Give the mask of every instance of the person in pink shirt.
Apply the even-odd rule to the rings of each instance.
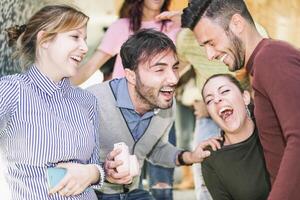
[[[117,55],[116,61],[114,67],[112,78],[119,78],[124,76],[124,71],[122,63],[120,57],[119,52],[122,45],[128,38],[128,37],[134,33],[138,30],[144,28],[151,28],[158,31],[161,31],[171,38],[174,42],[179,29],[180,31],[180,26],[172,25],[170,21],[158,21],[154,18],[163,11],[167,11],[170,4],[171,0],[125,0],[120,10],[120,18],[116,21],[109,27],[102,40],[98,47],[90,59],[82,66],[77,75],[73,77],[71,81],[75,84],[80,84],[89,78],[97,69],[101,68],[103,64],[113,56]]]

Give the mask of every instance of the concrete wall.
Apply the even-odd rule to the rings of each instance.
[[[7,37],[6,33],[4,30],[9,27],[13,25],[21,25],[25,23],[28,18],[32,15],[32,13],[39,9],[43,1],[41,0],[1,0],[0,5],[0,77],[7,74],[11,74],[20,71],[19,67],[18,62],[12,59],[12,48],[8,48]]]
[[[90,20],[88,26],[88,36],[89,56],[97,46],[103,34],[103,27],[110,25],[117,17],[115,11],[115,2],[110,0],[109,1],[99,0],[32,0],[0,0],[0,77],[4,75],[16,73],[21,71],[19,64],[17,60],[12,58],[13,49],[8,46],[7,39],[7,35],[4,30],[9,27],[13,25],[21,25],[25,23],[31,16],[35,12],[39,9],[44,5],[49,4],[54,4],[61,3],[72,4],[78,7],[90,17]]]

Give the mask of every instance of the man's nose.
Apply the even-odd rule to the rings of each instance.
[[[168,81],[168,83],[176,85],[178,83],[179,79],[179,75],[178,70],[174,70],[172,69],[167,75],[167,77],[166,77]]]
[[[214,60],[216,56],[216,50],[212,47],[205,47],[206,51],[207,57],[210,61]]]

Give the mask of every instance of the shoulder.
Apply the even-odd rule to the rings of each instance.
[[[184,28],[180,31],[179,32],[177,38],[177,39],[181,39],[183,40],[187,38],[190,39],[190,38],[194,38],[193,32],[189,29],[188,28]]]
[[[129,19],[127,18],[122,18],[118,19],[110,25],[108,30],[117,30],[124,31],[121,29],[129,28]]]
[[[180,51],[189,51],[192,47],[196,52],[200,46],[199,46],[197,41],[192,31],[186,28],[183,28],[178,34],[176,38],[176,46],[179,52]]]
[[[18,74],[19,75],[11,75],[0,78],[0,101],[1,105],[2,103],[6,104],[15,105],[14,103],[17,103],[20,99],[21,91],[25,91],[21,89],[27,87],[24,80],[23,79],[22,75]]]
[[[257,70],[262,71],[262,75],[265,75],[266,72],[270,72],[271,69],[274,75],[277,70],[279,74],[283,71],[282,68],[294,68],[294,66],[298,66],[300,63],[300,50],[294,47],[288,43],[283,41],[270,39],[265,39],[265,40],[259,49],[254,59],[253,66],[255,66],[256,71]]]
[[[15,90],[25,84],[24,75],[18,74],[14,74],[16,75],[11,75],[5,76],[0,78],[0,88],[4,88],[6,90]]]
[[[102,99],[106,97],[106,95],[105,95],[110,87],[109,84],[110,81],[106,81],[106,82],[96,84],[91,86],[86,89],[86,91],[90,93],[96,97],[98,99]]]
[[[91,93],[81,88],[76,86],[77,87],[72,87],[71,92],[69,94],[70,97],[81,104],[82,105],[89,107],[90,106],[95,106],[97,104],[97,100],[95,96]]]
[[[272,56],[273,58],[272,60],[284,57],[285,56],[290,54],[291,53],[296,53],[300,54],[300,51],[294,47],[290,44],[284,41],[269,39],[265,39],[264,43],[260,49],[258,55],[268,56]],[[275,55],[279,56],[280,57],[275,57]]]

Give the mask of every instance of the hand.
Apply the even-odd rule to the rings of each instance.
[[[60,195],[65,196],[70,196],[77,195],[81,193],[88,187],[93,183],[97,182],[99,179],[100,174],[96,166],[90,164],[68,163],[60,163],[56,166],[67,169],[67,172],[63,179],[59,182],[59,184],[52,188],[49,192],[49,194],[53,194],[58,192]]]
[[[217,151],[216,150],[221,148],[220,140],[222,140],[222,137],[218,136],[217,137],[213,137],[200,143],[192,153],[191,151],[191,162],[189,163],[195,163],[202,162],[203,160],[211,155],[211,153],[209,150],[205,150],[206,148],[210,146],[211,147],[213,151]]]
[[[198,100],[193,103],[194,110],[194,114],[198,120],[199,119],[204,117],[208,117],[209,115],[208,110],[207,112],[206,106],[203,100]]]
[[[108,154],[105,161],[104,167],[106,174],[106,180],[112,183],[123,184],[130,184],[132,181],[132,176],[130,176],[130,172],[129,170],[122,172],[118,172],[116,168],[124,163],[120,160],[115,160],[115,157],[119,154],[121,153],[121,149],[115,149]]]
[[[155,17],[155,20],[159,21],[168,20],[174,22],[172,23],[171,24],[167,26],[167,30],[166,30],[167,32],[171,30],[174,25],[175,27],[175,25],[179,27],[181,27],[181,17],[182,11],[165,11],[161,13]]]

